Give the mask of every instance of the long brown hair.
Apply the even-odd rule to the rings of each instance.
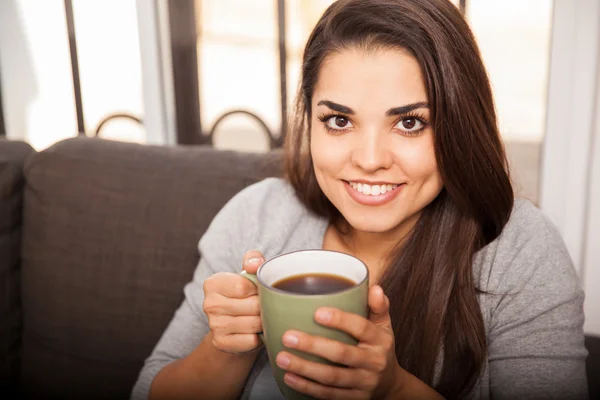
[[[431,110],[435,152],[444,187],[438,197],[426,207],[409,237],[392,255],[381,283],[391,302],[391,315],[396,341],[396,355],[401,366],[431,386],[448,398],[460,398],[469,392],[480,377],[487,350],[484,322],[478,302],[472,267],[474,254],[500,234],[510,215],[514,201],[503,144],[499,134],[490,84],[472,33],[459,11],[447,0],[339,0],[329,7],[318,22],[307,42],[303,57],[302,74],[296,106],[295,119],[286,140],[286,174],[301,200],[314,212],[333,221],[342,216],[322,192],[316,180],[310,153],[311,99],[323,60],[334,52],[357,46],[362,49],[395,48],[409,51],[420,64]],[[435,369],[440,350],[443,356],[441,375],[436,380]]]

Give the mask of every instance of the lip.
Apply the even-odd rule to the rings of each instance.
[[[346,189],[351,198],[361,205],[372,206],[380,206],[388,203],[395,199],[400,193],[405,184],[399,184],[396,188],[389,192],[375,196],[362,194],[353,188],[348,181],[343,181]],[[388,184],[385,182],[377,183],[373,182],[363,181],[351,181],[356,183],[379,184]]]
[[[349,182],[366,184],[371,185],[389,185],[387,184],[396,185],[401,185],[398,183],[390,182],[378,181],[358,180],[354,180],[350,181],[343,181],[345,182]]]

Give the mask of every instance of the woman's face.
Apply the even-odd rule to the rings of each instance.
[[[355,230],[372,233],[407,232],[413,227],[421,212],[440,192],[443,186],[435,156],[429,106],[420,68],[416,60],[406,52],[395,50],[382,50],[368,53],[357,49],[351,49],[330,55],[322,65],[312,100],[311,149],[316,178],[323,192]]]

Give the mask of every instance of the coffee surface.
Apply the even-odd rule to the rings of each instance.
[[[348,278],[336,275],[326,274],[316,274],[312,273],[287,277],[278,281],[272,285],[275,288],[293,293],[304,294],[325,294],[343,290],[356,285],[356,283]]]

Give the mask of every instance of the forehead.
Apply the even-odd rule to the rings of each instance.
[[[416,59],[407,51],[396,49],[381,49],[374,51],[367,51],[355,48],[333,53],[326,58],[321,68],[314,92],[313,101],[317,101],[323,98],[333,101],[337,101],[349,106],[359,106],[367,101],[381,103],[386,106],[398,106],[415,102],[428,101],[420,67]]]

